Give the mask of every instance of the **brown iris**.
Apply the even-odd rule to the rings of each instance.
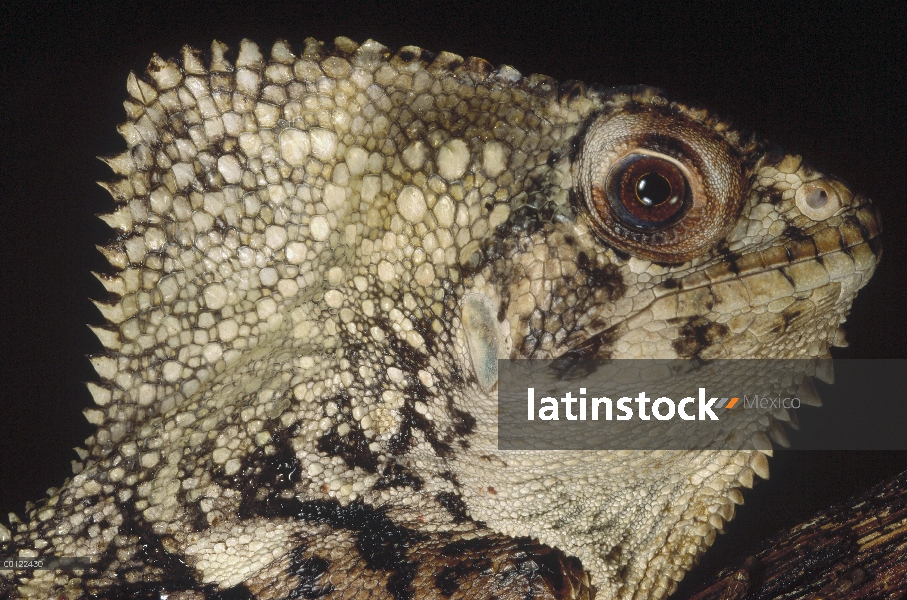
[[[689,187],[681,170],[673,163],[663,158],[639,154],[630,154],[613,166],[608,174],[606,187],[609,203],[619,221],[632,228],[643,230],[655,230],[668,226],[682,217],[688,205],[689,195]]]

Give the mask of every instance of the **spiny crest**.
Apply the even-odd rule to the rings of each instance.
[[[399,125],[374,114],[392,106],[385,92],[392,83],[417,95],[410,108],[430,113],[442,88],[456,102],[476,101],[475,85],[508,90],[528,105],[543,102],[549,113],[575,120],[602,102],[599,94],[574,81],[562,86],[542,75],[524,76],[508,65],[495,69],[484,60],[405,47],[392,56],[386,47],[371,40],[361,45],[340,37],[330,47],[310,38],[298,57],[284,40],[274,44],[268,61],[254,43],[243,39],[234,64],[225,57],[227,46],[215,40],[207,64],[198,50],[185,46],[179,61],[152,56],[144,78],[131,73],[127,79],[126,122],[118,128],[130,149],[103,159],[122,178],[101,184],[118,204],[112,212],[101,217],[117,234],[100,250],[117,273],[97,275],[111,297],[96,303],[108,324],[93,329],[108,351],[91,359],[102,381],[90,387],[99,407],[85,414],[100,430],[87,443],[99,456],[137,425],[182,403],[207,381],[268,335],[289,326],[285,318],[294,303],[323,284],[326,270],[351,258],[341,247],[352,245],[364,224],[345,221],[350,194],[348,178],[375,173],[362,192],[363,199],[387,193],[378,175],[396,164],[423,160],[427,146],[417,144],[401,157],[395,156],[405,122],[405,108]],[[462,177],[469,154],[462,141],[445,145],[453,158],[438,165],[449,179]],[[503,145],[489,142],[485,168],[489,173],[502,173]],[[350,134],[360,111],[374,121],[365,125],[368,136]],[[324,248],[337,249],[329,260],[318,258]],[[400,205],[420,204],[404,193]]]
[[[508,90],[530,105],[543,104],[547,113],[570,121],[603,107],[617,108],[630,102],[660,106],[706,123],[733,144],[741,144],[740,135],[708,113],[664,100],[656,90],[639,86],[605,94],[574,80],[561,83],[542,75],[523,76],[511,66],[494,67],[482,59],[443,52],[437,55],[410,45],[394,53],[371,39],[361,45],[341,36],[330,47],[309,37],[299,57],[284,40],[275,43],[267,61],[254,43],[243,39],[234,65],[225,57],[227,46],[214,40],[207,65],[198,50],[184,46],[180,62],[152,56],[144,79],[131,73],[127,79],[126,122],[118,128],[130,149],[103,160],[122,178],[101,184],[115,198],[116,209],[101,217],[117,234],[101,251],[117,273],[97,275],[111,297],[96,303],[108,324],[93,329],[109,352],[91,359],[102,380],[92,392],[101,407],[86,414],[100,429],[89,443],[98,452],[119,440],[130,427],[181,403],[227,364],[283,325],[284,316],[303,289],[320,286],[327,266],[313,257],[316,246],[338,248],[363,233],[344,230],[343,205],[350,200],[346,177],[373,167],[374,149],[381,151],[374,173],[424,159],[425,145],[413,144],[399,158],[393,155],[404,142],[396,125],[381,131],[382,118],[374,119],[372,136],[363,149],[350,136],[352,113],[388,103],[384,87],[401,79],[412,95],[410,109],[432,112],[437,94],[461,86],[460,106],[466,107],[474,86]],[[504,147],[488,143],[484,171],[493,174],[503,171]],[[456,180],[465,143],[448,145],[458,165],[439,175]],[[313,215],[309,202],[322,200],[328,211]],[[346,112],[344,104],[356,96],[359,108]],[[468,258],[477,241],[460,250]],[[383,193],[380,179],[371,193]],[[503,120],[522,118],[517,110]],[[505,140],[513,147],[522,140]]]

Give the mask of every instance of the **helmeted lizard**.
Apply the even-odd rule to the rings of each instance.
[[[783,442],[779,410],[747,450],[696,452],[503,452],[493,444],[497,358],[733,358],[822,357],[834,343],[857,291],[871,277],[880,254],[878,216],[866,198],[754,136],[745,136],[708,112],[670,101],[650,87],[606,89],[493,67],[483,60],[407,47],[394,54],[379,44],[338,38],[329,47],[310,38],[298,56],[281,40],[266,59],[255,44],[243,40],[234,64],[216,41],[207,60],[188,46],[179,61],[153,57],[145,78],[129,75],[125,153],[105,159],[120,178],[106,185],[119,205],[103,219],[118,233],[103,250],[116,273],[99,275],[111,298],[98,304],[108,324],[94,328],[108,352],[91,358],[102,381],[88,385],[98,406],[85,414],[98,427],[72,477],[10,530],[0,526],[0,554],[88,556],[95,562],[88,572],[0,572],[0,590],[17,597],[277,598],[564,597],[663,598],[712,542],[756,476],[768,477],[769,438]]]

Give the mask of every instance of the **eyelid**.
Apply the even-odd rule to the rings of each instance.
[[[601,115],[587,129],[574,167],[576,190],[586,209],[585,213],[593,229],[604,243],[636,257],[671,264],[683,263],[710,250],[728,233],[739,215],[744,199],[745,182],[738,154],[723,140],[707,127],[680,114],[672,114],[653,109],[637,107],[632,111]],[[608,196],[608,175],[613,167],[630,154],[651,156],[669,162],[680,170],[689,186],[692,199],[681,218],[656,228],[634,227],[632,218],[622,221],[612,208]]]

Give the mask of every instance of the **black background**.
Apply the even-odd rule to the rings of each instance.
[[[802,155],[824,171],[834,173],[874,199],[882,212],[884,259],[873,281],[860,293],[847,327],[852,346],[835,352],[839,358],[906,358],[907,208],[904,203],[907,186],[907,89],[907,3],[689,3],[608,2],[532,4],[527,2],[433,3],[428,7],[406,2],[346,4],[334,2],[271,4],[219,3],[169,3],[6,4],[2,20],[0,176],[0,266],[2,326],[0,369],[0,516],[11,510],[22,516],[25,500],[37,500],[68,475],[72,449],[92,433],[80,412],[92,402],[82,382],[96,377],[84,355],[102,348],[84,324],[102,324],[102,317],[87,299],[104,297],[103,289],[88,272],[107,268],[94,246],[105,242],[111,233],[93,215],[111,210],[113,200],[92,182],[113,176],[94,156],[121,152],[126,146],[114,129],[124,119],[125,79],[130,70],[141,72],[153,52],[176,57],[184,42],[206,50],[214,37],[234,47],[247,36],[267,50],[275,39],[284,37],[298,50],[306,36],[328,41],[341,34],[359,42],[372,37],[393,49],[408,45],[483,57],[495,64],[510,64],[523,72],[611,85],[643,83],[664,88],[672,97],[700,103]],[[772,460],[772,481],[758,484],[703,564],[683,582],[687,592],[705,575],[767,535],[907,467],[907,453],[781,452]]]

